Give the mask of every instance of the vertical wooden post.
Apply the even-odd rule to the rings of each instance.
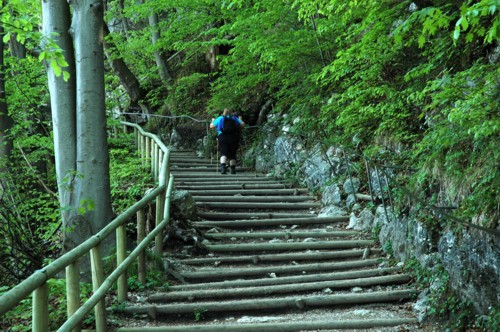
[[[134,127],[135,138],[137,151],[139,156],[140,153],[140,134],[138,129]]]
[[[142,162],[145,163],[145,136],[141,135],[140,136],[141,140],[140,138],[141,143],[140,148]]]
[[[79,268],[77,262],[71,264],[66,267],[66,287],[67,309],[67,317],[69,318],[77,311],[80,306],[80,297],[79,274]],[[73,329],[73,332],[78,332],[81,330],[79,326],[78,328]]]
[[[154,167],[154,178],[155,180],[158,176],[159,172],[158,164],[159,154],[160,149],[158,145],[156,144],[155,143],[154,152],[154,157],[155,155],[153,167]]]
[[[116,229],[117,253],[117,267],[126,259],[126,229],[124,223]],[[127,293],[128,289],[127,284],[127,274],[126,270],[118,277],[117,284],[117,299],[119,303],[123,302],[127,300]]]
[[[32,331],[37,332],[45,332],[49,331],[49,325],[48,296],[48,286],[46,282],[33,292],[32,323]]]
[[[141,243],[144,240],[145,236],[146,220],[144,210],[141,209],[137,211],[137,244]],[[138,279],[141,284],[146,285],[146,267],[145,252],[141,251],[138,257]]]
[[[164,205],[165,199],[165,190],[156,197],[156,208],[155,223],[155,227],[157,227],[161,222],[163,218]],[[163,232],[159,232],[155,237],[155,254],[159,257],[161,257],[163,249]]]
[[[101,285],[103,281],[103,275],[104,275],[101,257],[100,251],[100,247],[99,245],[91,249],[90,255],[91,259],[92,279],[93,287],[93,291],[96,292]],[[106,315],[105,306],[105,302],[103,298],[96,305],[94,309],[95,311],[95,323],[97,332],[105,332],[107,329]]]
[[[145,137],[145,158],[147,159],[151,158],[151,138],[146,136]]]
[[[157,162],[155,166],[156,170],[155,178],[156,180],[159,176],[159,175],[161,168],[161,166],[164,154],[162,150],[158,147],[156,151],[158,157],[157,158]]]

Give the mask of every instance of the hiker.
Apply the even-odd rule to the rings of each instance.
[[[210,128],[216,128],[218,133],[217,138],[221,153],[220,162],[220,170],[221,174],[226,174],[226,166],[227,160],[229,160],[230,170],[230,174],[236,174],[236,156],[240,138],[240,131],[244,124],[241,118],[235,115],[230,115],[229,109],[225,108],[222,115],[211,121]]]

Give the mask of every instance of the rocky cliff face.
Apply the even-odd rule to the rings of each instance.
[[[257,147],[246,151],[245,164],[253,163],[257,171],[273,174],[278,177],[292,177],[308,187],[319,190],[324,207],[322,213],[326,215],[333,214],[342,214],[351,216],[348,228],[378,233],[381,246],[402,263],[415,260],[431,275],[438,275],[438,270],[446,272],[447,280],[433,279],[429,290],[423,292],[420,310],[424,319],[429,301],[427,297],[433,290],[442,287],[444,282],[464,301],[470,301],[478,315],[487,314],[491,309],[500,305],[500,237],[474,229],[466,229],[451,231],[446,229],[440,230],[429,227],[418,218],[418,209],[416,205],[404,213],[394,213],[387,191],[383,205],[381,192],[388,187],[387,178],[376,174],[371,169],[368,177],[365,170],[349,166],[349,161],[341,149],[316,145],[308,149],[305,141],[296,135],[290,135],[287,127],[278,128],[276,122],[271,121],[262,128],[265,136]],[[375,200],[367,203],[366,199],[369,193]],[[371,179],[370,183],[361,183],[360,178]],[[366,200],[360,200],[356,194]],[[370,193],[365,191],[370,188]]]

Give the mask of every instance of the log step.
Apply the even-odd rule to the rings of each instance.
[[[391,284],[399,284],[406,283],[412,279],[409,275],[399,274],[393,275],[365,278],[315,282],[309,282],[270,286],[251,287],[224,289],[182,291],[165,293],[154,294],[148,297],[147,301],[152,302],[177,301],[190,301],[204,299],[218,299],[239,298],[259,296],[268,296],[282,294],[301,293],[311,291],[320,291],[327,288],[332,289],[346,289],[354,287],[370,287]]]
[[[287,189],[286,184],[274,184],[270,183],[254,184],[249,184],[245,183],[241,184],[230,184],[218,183],[220,184],[210,186],[210,190],[214,191],[215,190],[236,190],[259,189]],[[208,186],[202,185],[179,185],[175,187],[178,189],[193,191],[200,190],[206,190]]]
[[[314,200],[316,198],[313,196],[251,196],[235,195],[233,196],[193,196],[193,199],[197,202],[302,202]]]
[[[225,278],[230,278],[256,276],[266,276],[271,273],[278,275],[282,275],[297,272],[301,273],[314,272],[322,272],[336,270],[344,270],[356,268],[365,268],[379,264],[380,260],[378,259],[367,259],[365,260],[360,260],[337,262],[317,263],[290,265],[281,265],[260,267],[242,268],[211,268],[201,269],[191,272],[181,272],[179,273],[183,278],[191,280],[195,279],[210,280]]]
[[[271,331],[276,332],[294,332],[310,330],[354,329],[364,329],[393,327],[408,324],[416,324],[417,320],[413,318],[389,318],[385,319],[368,319],[356,320],[352,319],[311,321],[289,322],[258,323],[242,324],[215,324],[197,325],[193,324],[187,325],[156,327],[121,328],[116,331],[120,332],[184,332],[189,331],[212,332],[267,332]]]
[[[189,190],[193,196],[218,196],[251,195],[301,195],[307,193],[307,189],[247,189],[241,190],[242,189],[234,190],[206,190],[208,189],[195,190],[191,189]]]
[[[353,240],[349,241],[329,241],[307,242],[273,243],[259,243],[229,244],[207,245],[205,246],[212,252],[231,252],[254,251],[273,251],[296,250],[334,249],[348,249],[371,246],[376,242],[372,240]]]
[[[289,239],[310,238],[339,237],[351,237],[359,235],[359,233],[354,231],[307,231],[303,232],[299,231],[291,231],[289,232],[239,232],[217,233],[205,233],[205,237],[215,239],[229,239],[233,238],[246,239],[253,239],[257,238],[266,239],[278,239],[282,238],[287,240]]]
[[[293,225],[307,225],[330,224],[340,223],[349,221],[349,216],[325,217],[311,217],[310,215],[296,214],[288,214],[286,218],[255,219],[226,220],[236,216],[240,217],[251,216],[256,216],[260,215],[264,217],[269,217],[271,214],[255,214],[257,213],[249,214],[233,214],[214,213],[210,214],[200,214],[209,216],[213,219],[218,219],[216,216],[223,220],[194,222],[193,225],[198,227],[212,227],[216,226],[223,227],[263,227],[270,226]],[[283,214],[273,214],[274,216]]]
[[[309,274],[292,276],[285,276],[277,278],[245,279],[229,280],[214,282],[207,282],[190,284],[176,285],[170,286],[168,290],[175,291],[179,291],[222,288],[239,287],[251,287],[273,285],[310,282],[318,282],[330,280],[338,280],[358,278],[363,278],[381,276],[399,272],[401,268],[394,267],[389,268],[380,268],[366,269],[351,271],[336,272]]]
[[[272,309],[298,309],[328,306],[339,306],[361,304],[400,301],[410,299],[416,294],[416,290],[412,289],[401,290],[374,292],[363,294],[355,293],[320,296],[292,296],[268,299],[256,299],[237,301],[184,303],[164,305],[151,305],[135,306],[115,309],[118,312],[132,314],[147,314],[154,317],[159,315],[191,314],[200,308],[206,308],[206,313],[223,312],[260,311],[266,311]]]
[[[299,252],[271,254],[252,255],[234,256],[223,256],[187,259],[182,260],[182,264],[219,264],[217,265],[228,263],[251,263],[256,264],[265,262],[294,261],[321,260],[343,259],[350,258],[361,258],[365,259],[372,255],[377,255],[381,253],[380,249],[365,248],[366,249],[329,251],[321,251]]]
[[[196,202],[196,206],[205,208],[206,209],[250,209],[273,210],[304,210],[317,208],[321,207],[321,203],[306,202],[308,203],[293,203],[279,202],[275,203],[253,202],[210,202]]]

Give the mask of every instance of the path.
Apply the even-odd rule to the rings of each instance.
[[[304,189],[289,187],[286,183],[258,174],[240,171],[235,175],[222,175],[217,172],[217,166],[188,152],[175,152],[171,157],[176,189],[189,190],[196,202],[200,220],[192,224],[206,236],[209,254],[192,256],[188,245],[183,250],[167,251],[165,260],[176,280],[167,292],[159,292],[119,310],[126,315],[132,315],[128,326],[118,331],[329,331],[345,330],[388,331],[414,331],[418,330],[410,309],[415,293],[409,276],[387,262],[376,243],[369,235],[346,229],[348,217],[318,217],[319,203]]]

